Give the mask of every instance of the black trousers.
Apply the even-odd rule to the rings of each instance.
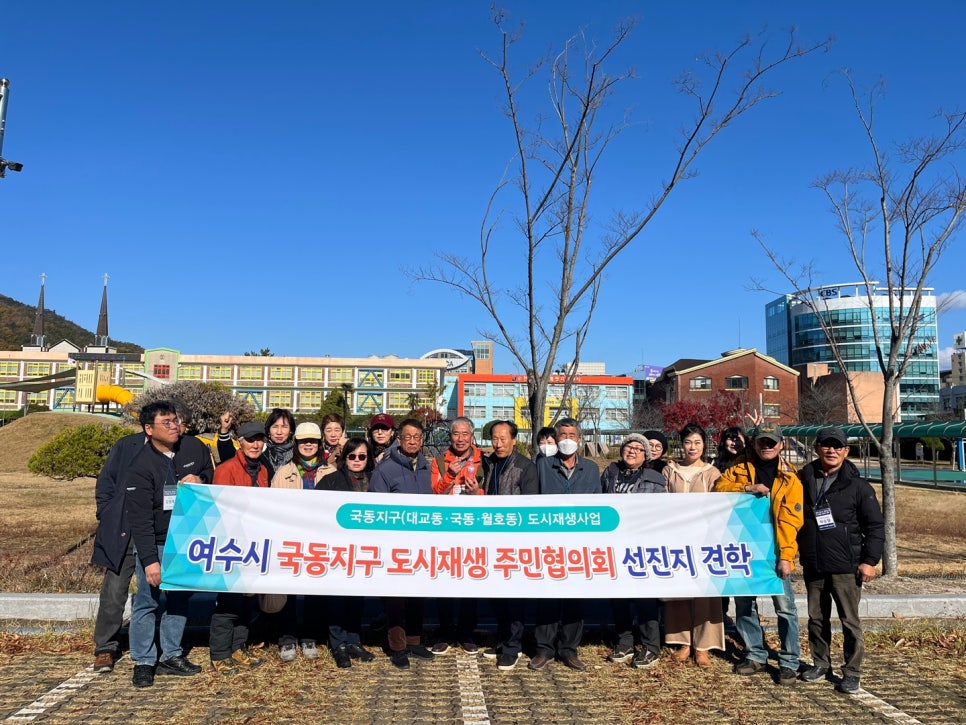
[[[583,632],[583,601],[578,599],[555,599],[551,600],[540,600],[537,604],[535,635],[538,653],[542,652],[552,658],[555,653],[562,658],[576,656]]]

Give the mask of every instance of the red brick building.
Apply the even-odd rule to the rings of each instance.
[[[654,384],[648,397],[653,402],[664,402],[670,404],[681,400],[706,398],[717,392],[735,393],[744,401],[746,408],[758,410],[768,420],[785,425],[798,421],[798,372],[761,353],[753,348],[729,351],[716,360],[680,360],[665,368],[662,374]]]

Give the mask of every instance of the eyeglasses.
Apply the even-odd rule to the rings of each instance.
[[[160,427],[170,429],[172,429],[180,427],[182,421],[178,418],[171,419],[159,419],[152,423],[152,427]]]
[[[417,441],[422,439],[423,434],[415,434],[401,435],[399,436],[402,441]]]
[[[346,457],[347,460],[358,461],[366,461],[368,456],[364,453],[360,454],[351,453],[353,454],[347,454]]]
[[[626,451],[636,453],[644,453],[645,449],[640,446],[625,446],[624,449]]]
[[[818,446],[822,448],[832,449],[836,450],[840,450],[846,447],[846,445],[838,441],[834,440],[827,440],[819,443]]]

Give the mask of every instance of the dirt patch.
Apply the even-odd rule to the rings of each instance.
[[[12,422],[0,428],[0,474],[29,473],[27,463],[38,448],[66,429],[92,424],[109,425],[121,425],[118,417],[76,413],[37,412]]]

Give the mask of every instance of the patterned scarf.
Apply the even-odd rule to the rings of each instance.
[[[308,460],[300,459],[296,462],[296,466],[302,478],[304,489],[314,489],[315,485],[316,472],[321,463],[321,459],[317,456]]]

